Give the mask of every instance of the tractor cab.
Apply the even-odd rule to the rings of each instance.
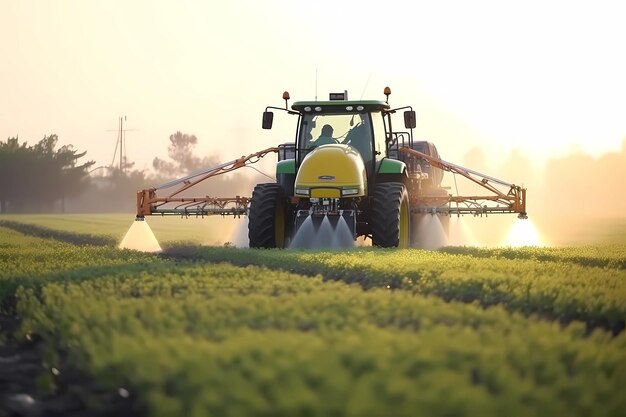
[[[299,101],[288,107],[289,94],[284,92],[285,108],[268,106],[263,114],[263,129],[271,129],[273,121],[272,108],[298,116],[293,159],[279,159],[276,171],[277,184],[265,184],[254,189],[250,211],[251,227],[249,231],[251,247],[281,247],[300,230],[306,230],[310,226],[317,230],[326,226],[334,230],[338,228],[347,230],[353,240],[358,236],[372,236],[374,244],[381,246],[406,246],[408,242],[408,197],[403,183],[407,176],[406,163],[388,157],[390,146],[400,133],[393,133],[391,115],[401,109],[391,109],[387,101],[375,100],[348,101],[346,93],[331,94],[327,101]],[[402,234],[394,233],[386,222],[391,214],[402,211]],[[405,129],[415,128],[415,112],[409,107],[404,107]],[[274,236],[255,225],[270,224],[274,223]],[[391,92],[386,87],[385,96]]]
[[[385,130],[381,112],[389,107],[386,103],[375,101],[367,102],[361,101],[357,102],[343,101],[308,102],[295,102],[291,109],[300,112],[300,117],[296,142],[296,166],[300,168],[307,155],[321,146],[328,145],[344,145],[345,150],[355,152],[364,163],[368,179],[372,179],[375,171],[376,163],[385,156]]]
[[[411,129],[415,127],[415,112],[409,107],[391,109],[387,101],[375,100],[367,100],[349,101],[346,92],[340,93],[330,93],[328,101],[297,101],[288,109],[289,92],[284,92],[285,108],[268,106],[263,114],[263,129],[272,129],[273,114],[269,109],[283,110],[290,114],[299,116],[295,144],[295,167],[299,168],[307,155],[322,145],[335,144],[347,145],[361,157],[366,168],[368,179],[373,180],[381,161],[385,157],[398,158],[390,155],[390,147],[398,147],[399,139],[412,145],[412,135],[407,132],[402,133],[394,132],[391,125],[391,115],[402,109],[409,109],[404,112],[404,128]],[[392,93],[387,87],[384,92],[387,97]]]

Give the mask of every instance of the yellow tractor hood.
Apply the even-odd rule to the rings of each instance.
[[[367,183],[365,165],[358,151],[348,145],[334,144],[318,146],[307,154],[298,170],[295,181],[295,195],[299,197],[326,198],[359,197],[367,195]]]

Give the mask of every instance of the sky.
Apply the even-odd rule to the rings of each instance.
[[[283,106],[282,91],[289,91],[293,100],[326,99],[328,92],[348,90],[350,98],[383,99],[384,86],[392,87],[390,102],[394,107],[412,105],[419,115],[415,137],[435,142],[443,159],[460,163],[470,150],[480,147],[488,160],[496,165],[514,150],[538,163],[580,151],[595,157],[621,150],[626,136],[626,3],[619,1],[398,1],[374,2],[362,0],[301,2],[288,0],[179,1],[0,0],[0,141],[16,136],[32,145],[52,132],[59,136],[59,145],[71,144],[99,166],[113,163],[119,117],[126,116],[127,157],[140,169],[150,169],[153,158],[166,156],[169,135],[177,131],[197,135],[199,157],[217,155],[223,162],[293,139],[294,119],[275,117],[276,130],[261,130],[261,114],[267,105]]]

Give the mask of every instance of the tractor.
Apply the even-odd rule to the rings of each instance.
[[[307,220],[312,221],[316,230],[326,217],[335,229],[340,221],[345,221],[354,239],[360,236],[370,237],[373,245],[383,247],[407,247],[411,245],[411,198],[430,193],[447,197],[447,192],[440,187],[443,171],[429,165],[427,161],[399,153],[399,146],[404,145],[426,151],[438,157],[436,149],[430,142],[413,142],[412,130],[416,125],[416,112],[409,107],[394,109],[388,104],[390,89],[385,88],[386,100],[348,100],[347,93],[331,93],[328,101],[299,101],[287,108],[288,93],[284,92],[285,108],[268,106],[263,114],[263,129],[272,129],[274,114],[270,109],[283,111],[298,118],[296,138],[291,158],[286,158],[289,144],[282,145],[286,152],[280,152],[276,170],[277,183],[257,184],[252,194],[249,213],[249,242],[251,247],[262,248],[286,247],[290,239]],[[394,131],[392,116],[402,110],[405,131]]]
[[[284,107],[267,106],[262,116],[262,129],[272,129],[275,110],[298,118],[295,140],[187,176],[137,193],[137,220],[143,220],[145,215],[219,215],[248,216],[248,230],[249,246],[253,248],[287,248],[301,229],[313,230],[347,231],[352,242],[360,237],[369,238],[374,246],[386,248],[420,246],[419,239],[429,239],[418,232],[421,218],[436,215],[447,233],[451,214],[480,216],[495,213],[517,213],[519,218],[526,218],[526,189],[443,160],[433,142],[413,140],[413,130],[416,126],[416,113],[411,106],[392,108],[389,104],[390,88],[384,90],[385,100],[348,100],[347,92],[331,93],[326,101],[295,101],[289,109],[289,92],[283,92]],[[254,163],[271,153],[277,153],[276,182],[255,185],[251,197],[180,197],[182,192],[207,179]],[[445,172],[460,176],[489,191],[488,195],[453,196],[441,183]],[[157,196],[157,191],[183,184],[180,188],[166,197]]]

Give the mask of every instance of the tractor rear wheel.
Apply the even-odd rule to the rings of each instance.
[[[370,221],[372,236],[372,242],[374,246],[385,247],[396,247],[405,248],[410,246],[410,214],[408,194],[404,184],[397,182],[388,182],[386,183],[378,183],[374,189],[371,205],[371,217]]]
[[[249,246],[252,248],[283,248],[285,245],[286,217],[286,203],[284,190],[280,184],[272,183],[267,184],[260,184],[256,186],[253,192],[249,212],[249,221],[248,228]]]

